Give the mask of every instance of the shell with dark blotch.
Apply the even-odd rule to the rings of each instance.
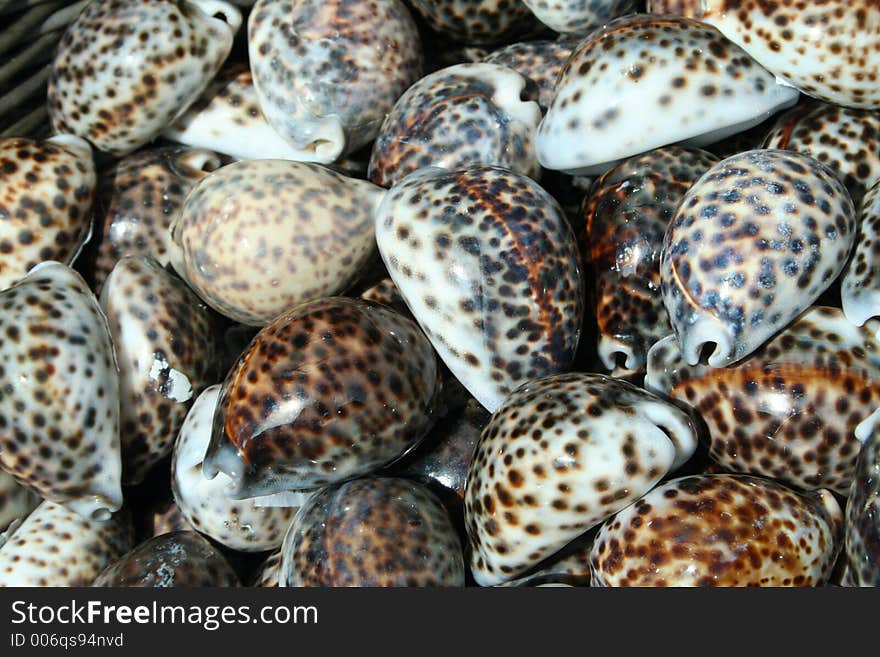
[[[483,586],[495,585],[523,573],[647,492],[665,476],[685,463],[697,448],[697,430],[691,417],[674,405],[629,383],[597,374],[571,373],[536,379],[521,386],[506,399],[484,429],[468,474],[465,495],[465,519],[470,548],[470,566],[476,582]]]
[[[119,260],[107,279],[100,298],[101,306],[107,316],[116,351],[120,384],[120,432],[124,483],[140,484],[150,468],[169,453],[193,399],[207,386],[216,381],[219,346],[216,342],[218,324],[216,316],[182,281],[165,270],[154,260],[140,256],[127,256]]]
[[[715,26],[729,39],[740,46],[771,72],[806,94],[837,105],[857,108],[880,109],[880,89],[876,83],[880,73],[880,47],[876,38],[880,27],[880,5],[874,0],[777,0],[770,2],[759,0],[648,0],[647,9],[651,13],[685,15]]]
[[[849,584],[857,586],[880,587],[880,431],[874,430],[862,446],[845,510],[845,550],[849,576]]]
[[[556,84],[556,94],[536,133],[537,159],[543,167],[588,176],[601,173],[621,159],[665,145],[687,141],[687,145],[702,147],[758,124],[780,109],[793,105],[799,96],[796,90],[777,83],[773,76],[711,26],[693,20],[662,16],[635,15],[614,20],[582,40],[566,63]]]
[[[0,293],[0,461],[1,468],[48,500],[62,504],[87,518],[107,518],[122,505],[119,429],[119,383],[115,354],[107,320],[92,292],[77,273],[62,263],[45,262],[32,269],[29,274],[14,286]]]
[[[36,493],[21,485],[10,475],[0,469],[0,532],[4,531],[12,522],[26,517],[41,502],[41,498]]]
[[[856,208],[860,206],[865,194],[880,178],[880,113],[814,102],[801,104],[781,116],[765,139],[764,147],[797,151],[811,156],[826,165],[840,178],[850,193]]]
[[[522,0],[541,22],[557,32],[574,35],[588,35],[593,29],[606,23],[615,18],[633,13],[643,4],[638,0]]]
[[[184,516],[179,507],[172,499],[161,502],[148,510],[149,515],[148,536],[154,536],[177,531],[194,531],[193,528]]]
[[[532,179],[499,167],[476,166],[461,170],[425,169],[408,176],[385,195],[376,214],[376,240],[387,269],[412,313],[451,372],[490,413],[521,383],[539,377],[566,370],[572,363],[580,335],[584,301],[584,285],[576,239],[556,201]]]
[[[118,156],[130,153],[154,138],[181,112],[195,100],[224,62],[231,49],[234,35],[241,22],[241,14],[232,4],[218,0],[92,0],[68,27],[55,54],[48,86],[48,108],[54,130],[86,138],[99,149]]]
[[[280,548],[286,532],[298,508],[257,506],[257,498],[239,500],[227,498],[226,493],[232,483],[227,475],[221,473],[209,480],[203,475],[202,466],[206,451],[210,442],[213,420],[220,391],[220,385],[208,387],[196,400],[189,412],[175,442],[171,468],[173,494],[182,514],[195,530],[232,549],[247,552],[256,552]]]
[[[60,505],[44,500],[19,526],[13,525],[5,536],[0,536],[0,587],[88,587],[104,568],[131,548],[134,540],[130,515],[125,509],[104,520],[88,519]]]
[[[649,353],[646,388],[690,404],[704,419],[709,430],[711,458],[724,470],[766,476],[804,489],[826,488],[844,495],[850,488],[859,449],[874,422],[876,410],[880,407],[880,342],[875,338],[880,322],[874,321],[861,329],[850,324],[838,308],[813,307],[742,362],[719,370],[700,364],[692,366],[685,363],[673,335],[656,343]]]
[[[711,367],[722,367],[745,358],[812,304],[833,283],[845,265],[856,236],[855,210],[849,194],[834,173],[813,158],[796,152],[777,150],[752,150],[727,158],[713,166],[687,191],[669,227],[661,256],[661,285],[666,309],[686,363],[696,365],[706,350]]]
[[[656,488],[606,522],[596,537],[592,554],[593,586],[684,587],[741,587],[745,586],[784,587],[822,586],[828,580],[840,549],[843,520],[841,510],[833,495],[825,489],[801,494],[774,481],[745,475],[696,475],[670,481]]]
[[[423,64],[419,33],[406,5],[400,0],[258,0],[251,11],[248,23],[249,60],[259,104],[267,121],[299,154],[298,159],[327,164],[368,144],[376,135],[383,120],[399,96],[420,77]]]
[[[409,0],[412,6],[434,31],[468,45],[486,45],[507,42],[535,30],[540,24],[522,0]]]
[[[516,71],[536,85],[538,92],[537,102],[544,111],[549,106],[555,93],[556,81],[565,63],[576,45],[577,42],[541,40],[511,44],[498,49],[486,56],[482,61],[508,67]]]
[[[152,258],[164,266],[170,262],[172,250],[169,226],[180,210],[187,195],[195,184],[206,175],[220,166],[220,157],[210,151],[180,147],[161,147],[138,151],[115,162],[101,177],[102,183],[95,205],[95,238],[86,246],[83,257],[91,262],[85,269],[95,290],[99,294],[106,278],[119,259],[127,255],[140,255]]]
[[[590,194],[585,198],[579,221],[583,227],[582,251],[594,272],[593,300],[600,338],[598,352],[605,367],[622,375],[643,370],[647,353],[652,344],[671,332],[660,289],[660,256],[666,230],[684,194],[718,159],[705,151],[671,146],[625,160],[596,181]]]
[[[237,576],[223,555],[219,552],[204,538],[195,532],[179,531],[158,535],[146,540],[105,568],[91,585],[97,587],[188,588],[211,587],[238,587],[240,583]]]
[[[278,588],[282,558],[282,552],[280,548],[268,556],[261,566],[255,577],[251,586],[263,588]]]
[[[503,582],[499,586],[510,587],[591,587],[591,575],[590,556],[594,539],[598,530],[591,530],[568,545],[561,551],[544,560],[529,572],[514,579]]]
[[[403,94],[386,117],[372,149],[368,175],[370,180],[384,187],[390,187],[418,169],[431,166],[456,169],[478,164],[502,166],[537,179],[540,170],[535,154],[534,135],[541,118],[541,109],[535,101],[522,99],[528,81],[521,74],[505,66],[485,63],[455,65],[424,76]]]
[[[868,191],[863,200],[858,222],[858,233],[852,257],[847,264],[841,283],[841,297],[843,310],[847,318],[857,326],[861,326],[872,317],[880,316],[880,181]]]
[[[311,498],[299,512],[284,541],[279,579],[281,587],[462,587],[465,582],[465,567],[459,537],[443,505],[428,489],[412,481],[396,478],[365,478],[327,487]]]
[[[236,62],[220,72],[195,103],[161,134],[164,138],[194,147],[210,149],[237,159],[283,159],[298,160],[309,159],[309,153],[304,153],[290,145],[267,121],[262,111],[254,85],[252,73],[245,64]]]
[[[303,304],[285,313],[261,331],[226,378],[216,411],[211,442],[202,467],[209,479],[222,472],[232,477],[234,488],[229,497],[246,498],[293,490],[306,490],[370,472],[400,457],[424,438],[434,422],[434,409],[440,386],[439,368],[431,345],[414,322],[385,307],[358,300],[336,297]]]
[[[224,166],[201,180],[188,196],[170,229],[176,254],[172,262],[176,270],[208,304],[223,315],[248,325],[263,326],[297,304],[345,292],[362,271],[375,252],[373,215],[384,190],[366,181],[350,178],[319,165],[291,160],[244,160]]]
[[[384,305],[403,315],[409,316],[409,310],[403,297],[390,277],[382,279],[359,295],[363,300]]]
[[[21,138],[0,138],[0,284],[0,289],[7,288],[23,278],[31,268],[43,261],[73,262],[91,233],[90,211],[96,184],[96,173],[90,146],[86,141],[72,135],[57,135],[44,141]]]

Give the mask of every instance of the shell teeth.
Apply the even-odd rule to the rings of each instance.
[[[11,427],[11,434],[0,438],[0,465],[22,483],[39,492],[45,499],[64,504],[87,517],[104,517],[122,506],[119,430],[119,380],[114,349],[106,317],[80,275],[62,263],[44,262],[34,268],[20,283],[0,293],[0,300],[11,309],[0,318],[0,329],[7,338],[0,346],[4,391],[0,411],[6,426]],[[30,354],[27,359],[17,358],[23,353]]]

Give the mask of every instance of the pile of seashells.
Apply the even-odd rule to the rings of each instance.
[[[874,0],[647,0],[85,0],[0,2],[0,202],[0,532],[0,586],[879,586],[880,578],[880,11]]]

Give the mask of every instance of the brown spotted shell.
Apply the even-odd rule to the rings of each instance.
[[[127,256],[119,260],[107,279],[100,300],[107,317],[115,346],[120,376],[120,432],[123,466],[123,481],[128,484],[140,484],[150,468],[170,452],[192,402],[205,387],[215,382],[219,347],[216,343],[217,321],[210,309],[179,279],[165,270],[154,260],[140,256]]]
[[[880,587],[880,432],[875,429],[862,446],[846,507],[846,528],[845,545],[846,559],[852,583],[857,586]]]
[[[5,543],[0,545],[0,587],[78,587],[89,586],[105,567],[131,548],[134,540],[130,514],[125,509],[104,520],[88,519],[60,505],[44,500],[16,529],[7,533]]]
[[[865,194],[859,216],[858,234],[852,257],[847,265],[841,281],[841,298],[843,311],[849,320],[860,327],[870,318],[880,315],[880,181]]]
[[[327,487],[311,498],[299,512],[284,541],[279,579],[280,585],[290,587],[414,587],[463,586],[465,578],[464,560],[458,535],[443,505],[428,489],[414,482],[396,478],[365,478]]]
[[[717,370],[702,364],[690,366],[685,363],[673,337],[658,341],[650,351],[645,386],[691,405],[705,419],[710,435],[710,455],[724,470],[766,476],[803,489],[827,488],[844,495],[849,491],[861,442],[866,438],[880,404],[880,342],[875,338],[880,322],[874,320],[861,329],[852,325],[838,308],[813,307],[741,363]]]
[[[22,278],[33,267],[43,261],[58,261],[70,265],[91,233],[90,211],[96,184],[96,173],[90,146],[86,141],[72,135],[58,135],[44,141],[21,138],[0,138],[0,289],[8,288]]]
[[[651,489],[660,479],[689,460],[697,445],[696,427],[688,413],[644,390],[623,381],[597,374],[571,373],[540,378],[524,384],[507,397],[483,431],[467,476],[465,495],[465,520],[470,549],[470,566],[476,582],[483,586],[496,585],[528,570]]]
[[[172,264],[199,296],[220,313],[242,323],[261,327],[297,304],[344,292],[354,281],[375,251],[373,213],[383,191],[369,182],[344,176],[320,165],[284,160],[239,161],[220,168],[201,180],[191,192],[170,229],[173,242],[179,251]]]
[[[41,502],[41,498],[35,493],[17,482],[13,477],[0,469],[0,532],[2,532],[15,521],[24,518]]]
[[[485,45],[508,42],[535,30],[540,24],[525,3],[520,0],[409,0],[412,6],[434,31],[469,45]]]
[[[93,587],[195,588],[200,587],[235,587],[240,585],[238,578],[223,555],[214,548],[205,538],[192,531],[177,531],[159,535],[148,539],[106,567],[94,581]]]
[[[689,586],[762,586],[766,587],[823,586],[830,575],[840,548],[842,512],[833,495],[824,490],[801,494],[774,481],[743,475],[696,475],[670,481],[656,488],[605,523],[596,537],[591,557],[594,586],[682,587]]]
[[[808,95],[842,106],[873,109],[880,109],[880,88],[877,83],[880,72],[880,42],[877,37],[880,26],[880,5],[874,0],[720,0],[647,0],[647,11],[659,14],[673,13],[691,17],[714,26],[770,71]]]
[[[690,186],[719,159],[704,151],[671,146],[630,158],[611,169],[595,182],[591,192],[585,199],[578,221],[584,246],[582,250],[594,273],[593,300],[600,338],[597,352],[606,368],[621,374],[643,370],[648,349],[657,340],[671,332],[660,289],[660,256],[666,231],[679,203]]]
[[[72,133],[87,139],[99,149],[117,155],[127,154],[156,137],[175,117],[195,100],[224,62],[231,49],[234,33],[241,21],[240,12],[232,5],[221,0],[92,0],[66,30],[53,61],[48,90],[49,115],[56,131]]]
[[[565,63],[576,45],[574,41],[544,40],[514,43],[497,49],[481,60],[485,62],[498,64],[515,70],[536,85],[538,94],[537,103],[545,110],[551,103],[555,90],[556,81]]]
[[[181,147],[162,147],[142,150],[122,158],[102,173],[100,190],[95,205],[95,238],[86,247],[84,257],[91,264],[85,268],[98,295],[106,278],[119,259],[127,255],[140,255],[150,257],[164,266],[170,262],[172,244],[168,229],[193,186],[206,175],[220,166],[220,157],[211,151]]]
[[[431,345],[414,322],[383,306],[337,296],[305,304],[284,313],[257,335],[238,363],[228,374],[216,409],[212,439],[202,467],[209,479],[221,471],[233,478],[231,497],[245,498],[285,491],[310,489],[374,470],[404,454],[425,437],[434,420],[434,408],[439,390],[439,370]]]

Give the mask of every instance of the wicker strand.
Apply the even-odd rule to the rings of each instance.
[[[17,53],[6,62],[0,66],[0,90],[7,83],[30,68],[40,65],[52,58],[55,45],[61,36],[57,32],[43,35],[26,48]]]
[[[58,5],[57,1],[36,6],[10,22],[8,27],[0,33],[0,55],[9,51],[24,41],[28,40],[39,27],[55,10]]]

